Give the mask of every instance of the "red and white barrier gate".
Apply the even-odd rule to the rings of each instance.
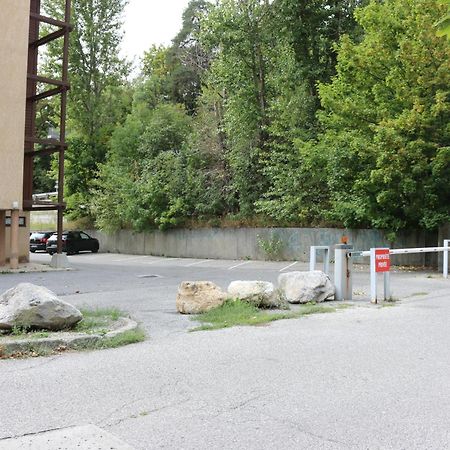
[[[411,254],[437,252],[443,252],[443,277],[448,279],[448,255],[450,248],[450,240],[444,240],[444,247],[438,247],[411,248],[401,249],[377,248],[371,248],[370,251],[352,252],[349,253],[349,257],[356,256],[370,256],[370,281],[371,301],[377,304],[377,273],[383,273],[384,281],[384,300],[388,300],[391,298],[390,287],[390,259],[391,255],[404,254]]]
[[[335,297],[336,300],[352,300],[352,259],[356,257],[370,257],[370,283],[371,301],[377,304],[377,273],[383,273],[384,283],[384,299],[388,301],[391,297],[390,286],[390,277],[391,255],[402,254],[411,254],[435,252],[443,252],[443,277],[448,279],[448,263],[450,247],[450,238],[443,241],[444,247],[438,247],[411,248],[401,249],[377,248],[372,248],[368,251],[353,251],[351,245],[334,245],[335,255],[334,280],[336,290]],[[311,266],[310,270],[314,270],[316,259],[315,252],[319,249],[324,249],[327,247],[311,247]]]

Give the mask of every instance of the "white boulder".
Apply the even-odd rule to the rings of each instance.
[[[5,330],[10,330],[15,326],[30,328],[35,328],[53,330],[58,330],[67,329],[73,326],[82,319],[82,315],[80,311],[70,304],[59,299],[55,293],[44,287],[35,285],[28,283],[21,283],[7,291],[0,296],[0,329]]]
[[[281,274],[278,279],[280,294],[290,303],[322,302],[334,295],[335,291],[334,287],[328,275],[321,271],[313,271],[305,272],[296,271]]]
[[[228,290],[228,295],[230,298],[237,299],[253,304],[258,307],[267,308],[277,308],[284,306],[284,302],[280,301],[280,296],[272,283],[264,281],[246,281],[238,280],[230,283]]]
[[[207,281],[184,281],[179,287],[176,302],[177,311],[183,314],[197,314],[205,312],[213,308],[221,306],[227,298],[227,294],[221,290],[218,286],[211,282]]]

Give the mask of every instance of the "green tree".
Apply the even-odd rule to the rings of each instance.
[[[266,153],[264,163],[264,173],[269,183],[268,188],[256,203],[257,211],[268,215],[283,223],[302,225],[320,224],[325,222],[321,210],[330,206],[327,197],[326,173],[321,168],[328,162],[322,148],[317,147],[316,139],[321,128],[316,113],[321,107],[317,87],[319,82],[329,82],[336,71],[336,45],[345,33],[359,38],[361,31],[353,16],[355,8],[363,2],[359,1],[340,1],[318,0],[307,2],[300,2],[296,0],[281,0],[274,3],[273,19],[270,24],[274,30],[273,52],[271,56],[271,69],[267,79],[271,97],[269,102],[267,131],[270,151]]]
[[[107,151],[109,138],[117,122],[121,121],[130,104],[130,93],[126,83],[129,65],[118,56],[122,37],[121,18],[127,0],[72,0],[72,22],[74,26],[70,36],[69,71],[71,88],[69,92],[68,115],[69,148],[67,152],[66,187],[66,196],[73,213],[77,214],[78,205],[82,207],[78,212],[83,215],[89,210],[84,208],[89,203],[91,182],[95,179],[99,164],[103,162]],[[47,1],[44,5],[45,11],[53,17],[63,18],[64,2],[58,1]],[[58,60],[60,52],[59,43],[49,47],[48,58],[48,65],[55,72],[59,71]]]
[[[185,105],[186,110],[193,115],[197,107],[197,100],[201,92],[203,75],[208,68],[210,63],[211,56],[201,44],[199,40],[201,25],[201,18],[208,13],[210,3],[205,0],[191,0],[187,7],[183,13],[181,29],[174,38],[171,45],[168,50],[168,62],[172,69],[170,77],[171,94],[174,102]]]
[[[367,3],[367,0],[312,0],[307,2],[296,0],[281,0],[275,3],[277,21],[275,25],[281,28],[287,40],[292,47],[296,64],[297,78],[303,85],[304,92],[303,97],[308,93],[307,106],[304,113],[309,113],[307,121],[309,128],[316,125],[316,113],[320,106],[317,87],[319,82],[328,83],[335,74],[337,58],[336,45],[344,34],[357,38],[360,33],[360,28],[354,18],[354,12],[356,8]],[[313,127],[309,131],[316,131]]]
[[[139,230],[158,226],[162,228],[176,224],[186,216],[187,212],[186,198],[187,190],[185,174],[186,159],[184,155],[185,144],[191,131],[191,119],[182,106],[164,103],[155,106],[146,99],[147,86],[144,82],[137,90],[132,112],[128,115],[123,125],[116,128],[111,139],[111,148],[106,161],[101,167],[95,198],[92,207],[99,226],[104,229],[112,229],[122,226],[129,226]]]
[[[340,44],[336,79],[330,84],[320,86],[321,101],[325,109],[321,116],[321,122],[327,130],[322,139],[328,152],[329,187],[333,206],[331,216],[347,226],[372,226],[393,231],[408,227],[434,228],[449,219],[450,131],[449,125],[450,47],[445,39],[436,36],[434,25],[443,10],[432,0],[388,0],[382,3],[372,1],[369,6],[358,11],[356,16],[365,33],[362,42],[358,44],[345,37]]]
[[[197,106],[197,99],[200,95],[202,84],[202,77],[209,65],[210,56],[199,42],[200,20],[203,14],[207,12],[209,3],[204,0],[192,0],[183,13],[183,20],[181,29],[168,47],[160,46],[153,46],[145,52],[142,62],[142,75],[147,85],[147,92],[154,92],[156,102],[165,101],[182,104],[191,115],[195,113]]]
[[[222,106],[224,140],[231,173],[231,180],[240,212],[244,215],[253,215],[254,203],[266,188],[266,181],[262,168],[262,161],[268,137],[266,128],[268,121],[268,94],[267,77],[270,70],[270,55],[273,44],[272,28],[267,25],[270,23],[272,7],[268,1],[250,0],[241,1],[233,0],[225,0],[220,2],[210,10],[201,23],[202,45],[215,55],[206,82],[222,99]]]

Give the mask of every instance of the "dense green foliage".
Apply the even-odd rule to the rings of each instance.
[[[121,121],[130,108],[132,88],[125,83],[129,69],[128,64],[118,56],[122,36],[121,27],[121,16],[127,0],[72,0],[72,22],[74,26],[70,36],[69,68],[70,84],[68,109],[67,138],[69,145],[66,155],[66,176],[65,189],[69,210],[73,216],[84,215],[89,212],[90,191],[97,174],[99,164],[104,161],[109,145],[109,139],[117,123]],[[45,135],[49,126],[55,127],[59,122],[59,98],[53,98],[49,101],[41,102],[38,114],[38,133]],[[41,69],[45,74],[54,78],[61,78],[61,66],[62,40],[57,40],[47,46]],[[41,7],[46,15],[63,20],[65,0],[43,0]],[[36,179],[43,172],[38,170],[35,178],[38,190],[48,190],[48,178],[45,183]],[[43,34],[54,31],[50,25],[42,29]],[[47,174],[53,175],[50,169]]]
[[[395,231],[410,225],[433,228],[449,218],[450,180],[450,111],[449,107],[450,55],[448,42],[435,36],[433,25],[440,14],[434,7],[434,1],[397,1],[390,4],[373,4],[356,14],[365,31],[365,38],[359,46],[346,39],[341,42],[339,52],[338,77],[330,86],[321,86],[321,97],[325,112],[321,114],[325,130],[324,140],[332,138],[334,144],[328,146],[330,153],[329,161],[338,161],[343,157],[352,160],[353,173],[348,173],[345,179],[339,179],[336,173],[330,181],[334,215],[346,225],[366,224]],[[331,166],[329,173],[338,172],[342,163],[335,168]],[[343,146],[338,143],[344,137]]]
[[[449,122],[450,44],[438,29],[447,8],[445,3],[433,0],[311,0],[222,0],[212,3],[202,0],[192,0],[184,13],[182,28],[169,47],[152,47],[144,54],[140,76],[132,82],[124,82],[125,63],[113,58],[93,67],[85,65],[85,54],[91,45],[83,30],[103,33],[97,22],[87,20],[80,5],[97,5],[96,15],[101,18],[105,0],[76,0],[79,4],[77,20],[83,21],[74,34],[71,152],[68,159],[69,206],[83,206],[101,228],[111,230],[125,226],[138,230],[207,223],[222,224],[332,225],[354,227],[374,227],[393,232],[410,227],[433,229],[449,220],[450,132]],[[117,20],[124,1],[115,0],[107,41],[116,49],[121,39]],[[86,73],[99,77],[99,84],[83,84]]]
[[[267,200],[260,202],[261,209],[279,218],[289,214],[293,220],[297,212],[308,222],[320,220],[352,227],[369,226],[393,231],[412,226],[432,229],[449,219],[450,179],[449,91],[450,73],[448,42],[435,36],[434,24],[440,13],[433,1],[418,1],[399,0],[382,3],[374,2],[355,13],[364,33],[361,43],[356,43],[346,36],[340,42],[338,49],[337,75],[330,84],[319,83],[319,90],[322,107],[318,114],[322,130],[315,140],[294,140],[298,150],[297,156],[285,162],[281,173],[275,171],[273,189],[266,195]]]
[[[447,10],[445,14],[439,20],[436,25],[438,29],[438,33],[436,33],[440,36],[447,36],[450,40],[450,0],[439,0],[440,3],[447,6]]]

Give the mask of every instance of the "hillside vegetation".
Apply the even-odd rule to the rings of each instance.
[[[221,0],[214,4],[201,0],[192,0],[184,13],[182,28],[168,47],[152,47],[143,55],[140,76],[129,82],[129,64],[117,57],[121,41],[120,18],[124,0],[74,0],[75,29],[72,34],[71,61],[70,145],[67,156],[66,189],[71,216],[90,216],[100,228],[110,230],[126,227],[138,230],[184,226],[233,224],[318,226],[375,227],[392,233],[410,227],[433,229],[450,220],[450,114],[449,101],[450,71],[450,41],[436,27],[448,8],[435,0],[311,0]],[[51,121],[51,103],[41,107],[42,124]],[[56,70],[49,54],[46,71]]]

